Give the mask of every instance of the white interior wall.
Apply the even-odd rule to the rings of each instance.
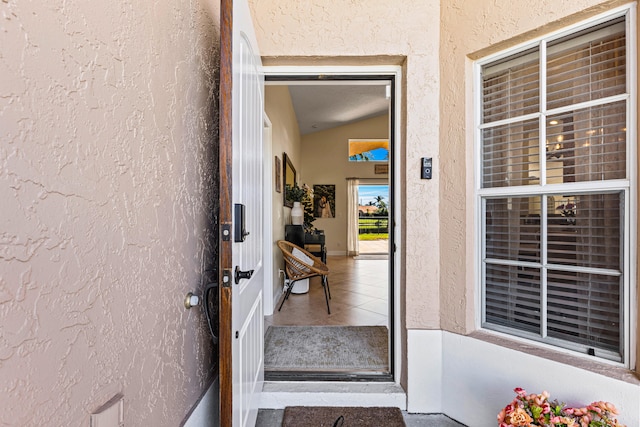
[[[346,177],[357,177],[363,179],[382,179],[387,178],[388,174],[374,174],[374,163],[364,162],[349,162],[348,157],[348,139],[380,139],[389,138],[389,118],[387,114],[377,117],[302,136],[301,167],[302,165],[301,181],[311,186],[327,184],[336,186],[335,203],[335,218],[316,218],[313,225],[317,228],[325,231],[327,250],[329,255],[346,255],[347,227],[347,200]]]
[[[299,130],[288,87],[283,85],[265,85],[265,112],[271,123],[271,161],[275,170],[276,156],[280,167],[281,174],[278,178],[282,188],[282,192],[277,192],[275,185],[276,176],[274,172],[270,180],[272,201],[271,211],[272,215],[272,240],[273,268],[272,275],[273,281],[272,294],[273,306],[281,294],[284,277],[279,275],[278,270],[284,268],[284,263],[281,252],[276,244],[277,240],[284,239],[285,224],[290,223],[290,208],[284,206],[284,185],[281,180],[284,173],[283,161],[285,152],[289,156],[297,173],[300,168],[301,145]]]

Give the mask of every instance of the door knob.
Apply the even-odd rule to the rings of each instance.
[[[253,276],[254,270],[250,270],[244,271],[240,270],[238,266],[236,266],[235,271],[235,284],[239,284],[240,280],[243,279],[249,279]]]

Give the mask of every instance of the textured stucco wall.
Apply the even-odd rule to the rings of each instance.
[[[449,0],[421,2],[410,0],[390,4],[381,0],[362,2],[355,1],[317,0],[297,3],[284,0],[250,0],[261,54],[267,58],[269,65],[354,64],[384,63],[403,57],[403,87],[401,184],[404,257],[402,263],[404,305],[403,326],[409,329],[442,329],[457,333],[470,333],[475,327],[475,301],[473,181],[470,173],[473,169],[473,130],[466,125],[473,122],[471,58],[529,39],[623,4],[622,0],[577,0],[569,2],[542,1]],[[434,157],[434,179],[425,182],[419,179],[420,157]],[[421,375],[410,371],[409,378]]]
[[[438,81],[439,67],[438,62],[439,26],[439,1],[408,0],[391,4],[385,0],[357,1],[323,0],[292,2],[288,0],[250,0],[261,55],[270,57],[269,64],[278,65],[278,57],[335,57],[322,63],[341,63],[341,57],[375,57],[378,63],[384,63],[386,58],[395,66],[398,57],[405,57],[406,115],[402,117],[404,130],[401,161],[404,175],[400,189],[404,202],[403,222],[412,228],[403,238],[406,261],[405,283],[406,289],[406,323],[409,328],[439,328],[439,257],[433,250],[439,242],[438,214],[439,187],[438,156]],[[436,173],[431,181],[420,180],[420,157],[433,157]]]
[[[442,21],[441,30],[440,73],[441,77],[440,94],[440,117],[441,201],[440,210],[442,239],[440,245],[442,268],[441,305],[448,308],[442,314],[442,329],[460,333],[470,332],[474,327],[474,288],[475,282],[473,253],[473,130],[466,125],[473,122],[472,91],[472,57],[477,57],[476,52],[482,50],[488,51],[507,47],[600,13],[625,2],[619,1],[577,0],[569,2],[546,0],[531,2],[520,0],[513,2],[496,2],[492,0],[443,0],[441,9]]]
[[[159,3],[144,0],[84,1],[73,0],[31,1],[3,0],[0,4],[0,294],[0,426],[88,426],[91,413],[118,392],[124,394],[126,426],[177,426],[210,382],[216,360],[200,309],[186,311],[182,301],[187,291],[201,289],[212,266],[216,239],[216,196],[217,86],[219,6],[214,0],[180,0]]]

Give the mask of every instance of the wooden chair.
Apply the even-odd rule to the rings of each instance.
[[[326,264],[305,249],[285,240],[279,240],[277,244],[283,255],[285,262],[285,271],[289,281],[285,291],[285,294],[278,311],[280,311],[284,303],[290,296],[293,286],[297,281],[318,276],[322,278],[322,285],[324,290],[328,313],[330,314],[329,298],[331,298],[328,278],[329,270]]]

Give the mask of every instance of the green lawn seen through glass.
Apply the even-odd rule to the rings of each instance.
[[[388,240],[388,233],[369,233],[367,234],[359,234],[359,240],[363,241],[382,240]]]

